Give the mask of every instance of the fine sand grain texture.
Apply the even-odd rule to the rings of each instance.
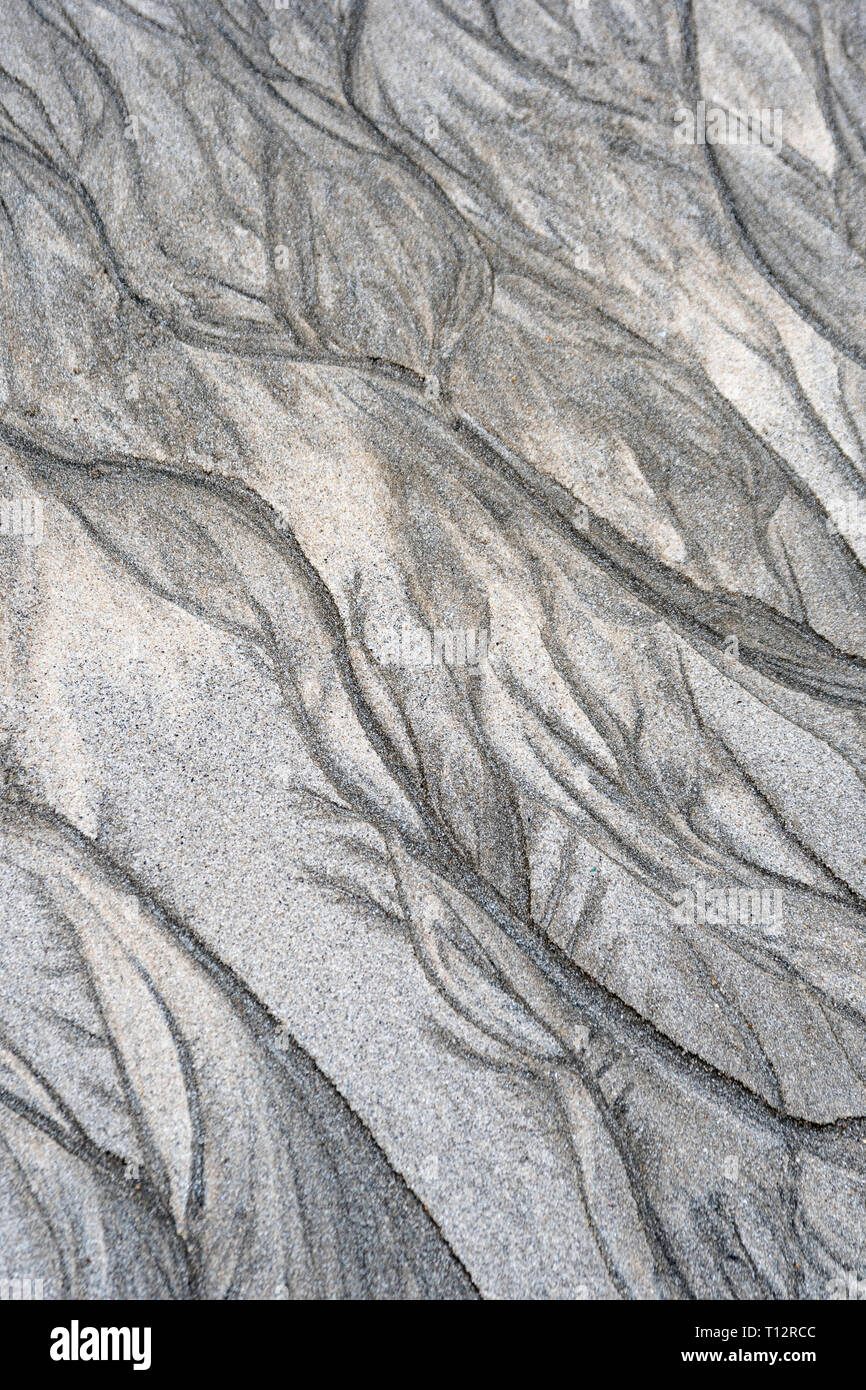
[[[0,1278],[41,1280],[47,1298],[828,1299],[866,1271],[866,0],[5,0],[0,49]]]

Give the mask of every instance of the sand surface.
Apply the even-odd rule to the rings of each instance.
[[[0,68],[0,1280],[40,1279],[46,1298],[830,1299],[866,1278],[866,7],[846,0],[173,0],[17,0],[3,12]]]

